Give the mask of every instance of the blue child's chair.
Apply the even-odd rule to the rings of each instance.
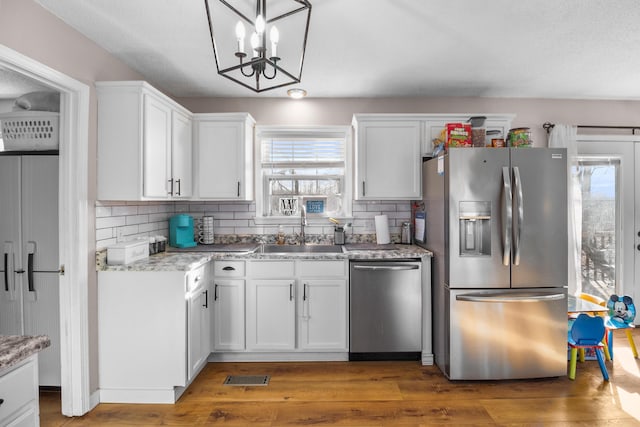
[[[607,382],[609,378],[602,353],[604,346],[601,342],[605,334],[604,318],[597,316],[594,317],[581,312],[573,322],[568,334],[568,344],[570,348],[570,367],[568,376],[570,380],[575,380],[578,349],[584,349],[593,348],[595,352],[603,377]]]
[[[611,359],[613,359],[613,349],[612,345],[613,339],[613,330],[620,329],[624,329],[627,337],[629,341],[632,352],[635,358],[639,358],[631,330],[635,328],[634,321],[636,313],[636,309],[632,298],[628,296],[611,295],[607,303],[607,307],[609,311],[605,322],[605,326],[607,331],[607,342]]]

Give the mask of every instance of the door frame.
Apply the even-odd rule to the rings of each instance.
[[[61,379],[62,413],[67,416],[83,415],[96,405],[98,401],[91,402],[89,364],[88,269],[90,210],[88,195],[88,147],[90,90],[87,85],[5,46],[0,44],[0,66],[15,71],[61,92],[59,168],[59,259],[65,273],[60,275]]]
[[[638,225],[635,218],[637,210],[635,206],[640,206],[640,185],[637,181],[635,175],[636,165],[640,165],[640,157],[638,143],[640,143],[640,135],[577,135],[578,148],[577,152],[578,158],[582,155],[604,158],[608,157],[621,160],[619,181],[621,198],[620,203],[620,224],[618,228],[619,236],[616,252],[622,267],[620,272],[616,274],[616,287],[621,294],[630,295],[635,299],[635,278],[638,274],[640,269],[636,267],[636,263],[640,262],[640,258],[637,254],[636,247],[640,242],[640,237],[636,232]],[[626,226],[633,226],[633,235],[631,238]],[[616,147],[616,152],[607,150],[608,147]],[[633,251],[626,250],[633,245]],[[624,148],[628,152],[623,152]]]

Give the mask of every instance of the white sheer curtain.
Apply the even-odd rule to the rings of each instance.
[[[582,228],[582,201],[581,188],[577,177],[573,173],[571,168],[577,164],[577,127],[560,124],[556,124],[551,131],[549,139],[549,147],[554,148],[566,148],[568,168],[567,174],[568,190],[568,261],[568,294],[578,295],[582,290],[581,244]]]

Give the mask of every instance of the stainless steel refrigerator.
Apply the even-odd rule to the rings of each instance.
[[[58,190],[58,156],[52,155],[0,155],[0,243],[2,247],[2,257],[0,261],[0,335],[48,335],[52,345],[39,354],[39,385],[60,386],[60,313],[59,309]]]
[[[423,165],[423,183],[426,218],[426,241],[422,245],[434,252],[433,269],[433,340],[435,362],[450,380],[511,379],[549,377],[565,375],[567,367],[566,335],[567,331],[567,162],[565,149],[526,148],[452,148],[444,156],[425,161]]]

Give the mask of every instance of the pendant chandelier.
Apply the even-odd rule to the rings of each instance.
[[[204,0],[206,9],[216,66],[219,74],[257,93],[301,82],[301,78],[311,11],[310,1],[303,0]]]

